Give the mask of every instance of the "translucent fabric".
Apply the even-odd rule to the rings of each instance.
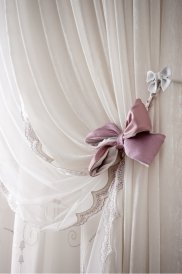
[[[81,229],[81,269],[85,272],[182,272],[182,222],[181,182],[182,172],[181,166],[182,148],[182,87],[180,82],[182,78],[181,62],[182,58],[182,1],[178,0],[112,0],[15,0],[0,0],[0,97],[1,101],[0,114],[0,178],[3,190],[11,206],[18,216],[36,228],[58,230],[67,228],[73,225],[83,225]],[[114,250],[102,265],[94,250],[98,251],[105,232],[103,215],[99,218],[92,216],[112,200],[107,198],[110,179],[107,172],[93,178],[87,175],[87,167],[94,152],[92,148],[85,143],[85,135],[109,121],[123,127],[127,113],[136,98],[140,98],[145,102],[149,96],[146,85],[146,74],[148,70],[157,72],[167,65],[171,67],[173,81],[169,88],[154,101],[150,113],[154,131],[166,134],[166,141],[152,165],[148,168],[127,158],[125,164],[124,183],[113,199],[118,207],[110,230],[112,237],[112,246]],[[94,243],[86,253],[87,242],[96,234]],[[103,195],[98,207],[98,194],[101,189]],[[97,230],[102,231],[100,238]]]

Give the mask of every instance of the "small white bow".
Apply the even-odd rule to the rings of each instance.
[[[165,67],[164,69],[157,73],[155,73],[152,71],[148,71],[147,74],[147,80],[146,80],[148,84],[148,90],[149,92],[154,94],[158,92],[161,88],[164,92],[167,89],[171,82],[171,79],[168,78],[171,76],[171,69],[169,67]]]

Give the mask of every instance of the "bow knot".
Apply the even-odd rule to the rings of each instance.
[[[157,73],[155,73],[152,71],[148,71],[147,74],[147,80],[146,80],[148,84],[148,90],[149,92],[154,94],[158,92],[161,88],[164,92],[167,89],[171,82],[171,79],[168,78],[171,76],[171,69],[169,67],[165,67],[164,69]]]
[[[117,138],[116,144],[116,148],[119,149],[123,149],[124,145],[124,134],[122,133],[120,133]]]
[[[93,131],[88,134],[86,138],[86,142],[92,145],[97,149],[95,154],[91,160],[89,168],[90,175],[94,176],[98,175],[106,170],[115,163],[118,158],[118,152],[124,151],[128,157],[148,166],[151,163],[158,152],[163,142],[164,142],[165,136],[161,134],[154,134],[150,133],[151,127],[151,123],[149,115],[144,105],[140,99],[137,99],[128,114],[125,127],[123,132],[119,127],[113,123],[109,123],[104,126]]]

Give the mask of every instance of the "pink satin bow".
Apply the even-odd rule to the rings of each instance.
[[[150,133],[151,127],[151,123],[149,115],[144,105],[140,99],[137,99],[128,114],[125,127],[123,131],[113,123],[109,123],[102,127],[95,130],[88,134],[86,138],[86,142],[97,148],[97,150],[90,163],[89,168],[89,172],[91,176],[96,176],[103,172],[115,163],[118,157],[118,152],[124,151],[128,157],[148,166],[151,163],[158,152],[166,136],[162,134],[154,134]]]

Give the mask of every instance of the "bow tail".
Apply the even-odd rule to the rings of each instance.
[[[143,132],[138,134],[134,137],[130,138],[124,140],[124,148],[125,152],[128,157],[137,161],[145,165],[149,166],[155,157],[164,141],[165,137],[165,135],[161,134],[152,134],[148,132]]]
[[[89,172],[92,177],[99,175],[103,172],[105,171],[116,162],[118,151],[115,147],[105,146],[103,146],[99,148],[96,153],[91,160],[89,167]]]

